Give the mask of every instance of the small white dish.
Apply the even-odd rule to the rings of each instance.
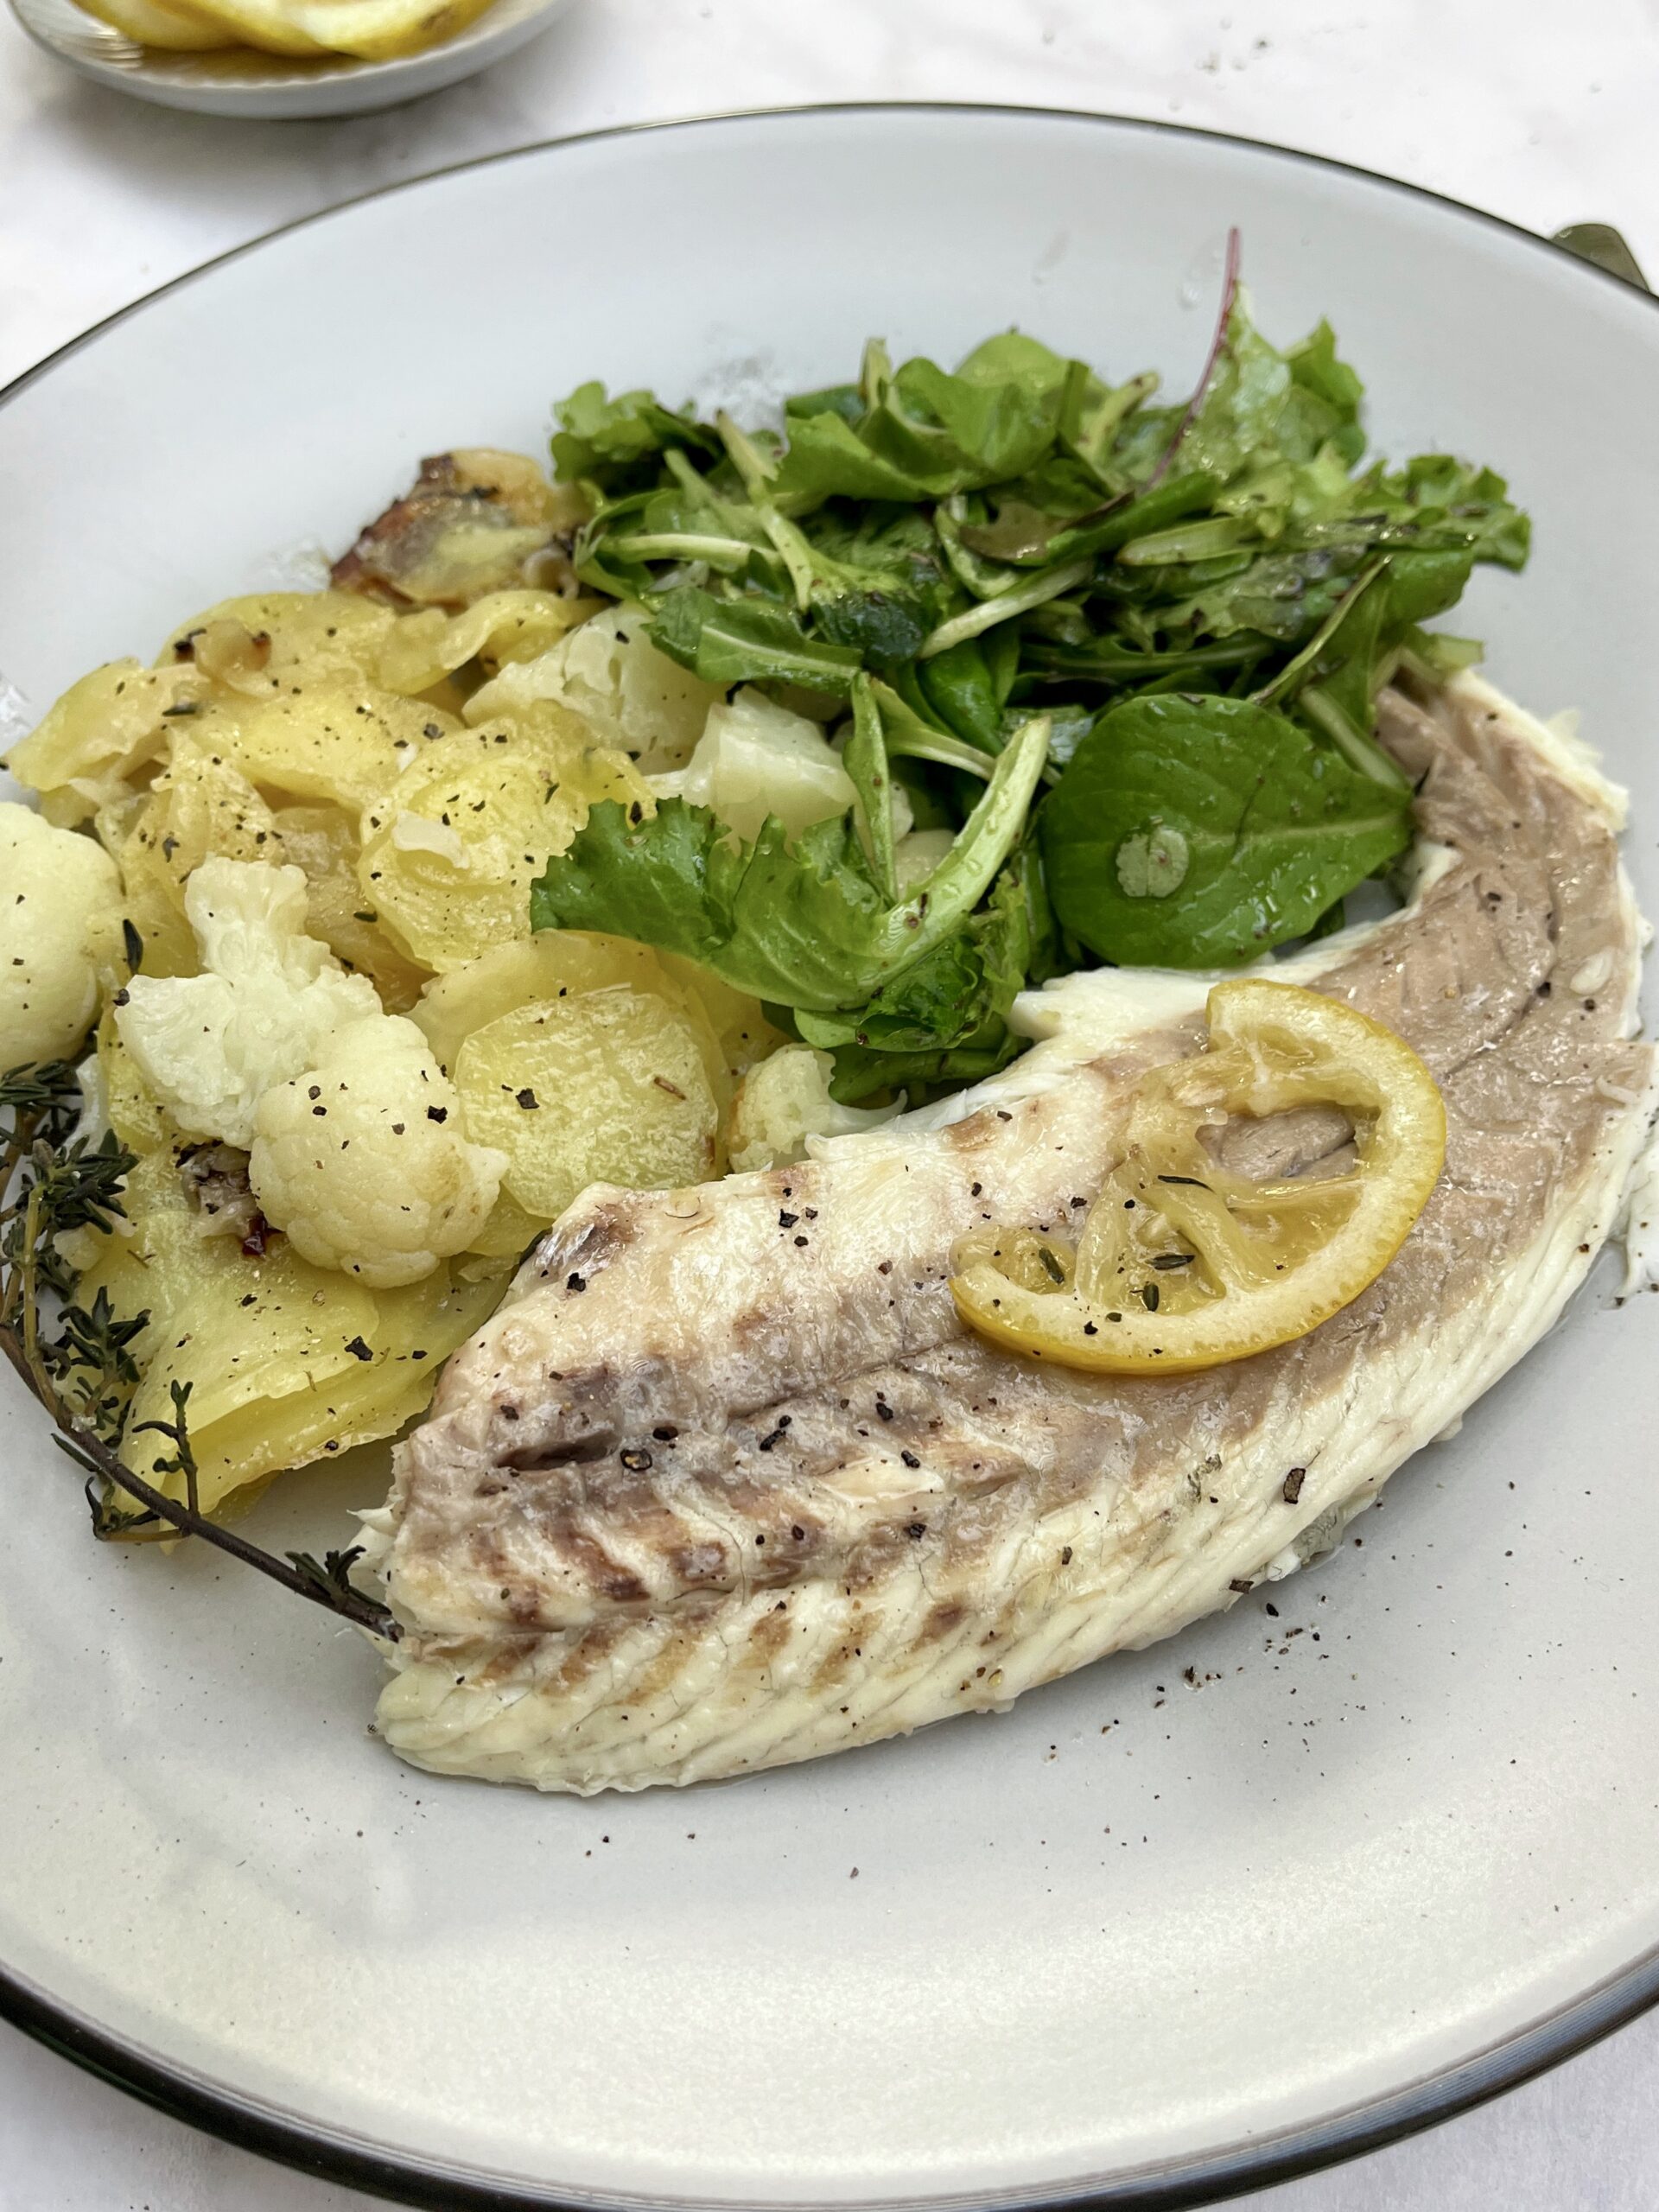
[[[571,0],[499,0],[458,35],[415,54],[376,62],[345,57],[306,61],[239,48],[202,53],[175,53],[145,48],[86,13],[72,0],[10,0],[13,13],[30,38],[84,75],[149,101],[190,111],[260,119],[296,119],[335,117],[389,107],[451,86],[517,51],[566,11]]]

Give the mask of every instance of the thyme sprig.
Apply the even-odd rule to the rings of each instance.
[[[154,1432],[173,1446],[172,1456],[155,1461],[153,1473],[181,1476],[186,1497],[174,1498],[124,1463],[118,1449],[138,1370],[130,1348],[148,1324],[148,1313],[118,1317],[101,1287],[88,1306],[75,1302],[76,1274],[60,1242],[67,1232],[89,1229],[107,1231],[124,1215],[123,1186],[137,1160],[109,1133],[94,1144],[75,1135],[81,1096],[73,1066],[58,1062],[20,1068],[0,1076],[0,1349],[54,1422],[56,1444],[85,1473],[94,1533],[104,1540],[165,1531],[197,1538],[354,1625],[390,1642],[399,1633],[388,1608],[354,1586],[349,1574],[363,1548],[328,1551],[321,1561],[302,1551],[280,1558],[211,1520],[200,1505],[198,1467],[188,1430],[189,1382],[171,1384],[172,1418],[137,1423],[132,1433]]]

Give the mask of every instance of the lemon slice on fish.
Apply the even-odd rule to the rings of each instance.
[[[1141,1374],[1192,1371],[1243,1357],[1302,1336],[1350,1303],[1378,1276],[1400,1249],[1433,1190],[1444,1161],[1446,1119],[1439,1090],[1419,1057],[1390,1029],[1335,1000],[1290,985],[1243,978],[1216,986],[1208,997],[1209,1047],[1195,1057],[1152,1071],[1140,1081],[1128,1105],[1123,1155],[1086,1215],[1076,1242],[1028,1229],[991,1228],[963,1238],[953,1254],[952,1295],[966,1325],[1005,1346],[1072,1368]],[[1204,1133],[1311,1109],[1335,1109],[1352,1132],[1324,1156],[1301,1172],[1259,1181],[1222,1165]]]

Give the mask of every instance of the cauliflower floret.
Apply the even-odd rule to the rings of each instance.
[[[683,771],[651,779],[658,798],[677,795],[705,806],[747,840],[753,841],[769,814],[779,817],[791,836],[819,820],[842,814],[855,803],[856,791],[840,759],[817,722],[779,705],[754,687],[744,687],[730,701],[709,709],[703,734]]]
[[[708,711],[723,697],[721,689],[702,681],[656,649],[646,632],[650,616],[636,607],[606,607],[534,659],[507,664],[467,702],[467,721],[474,725],[519,711],[534,700],[552,700],[582,716],[601,744],[629,752],[648,772],[683,766],[703,728]]]
[[[313,1066],[266,1093],[258,1106],[248,1173],[262,1211],[311,1263],[353,1274],[371,1288],[390,1288],[416,1281],[472,1243],[491,1212],[508,1161],[503,1152],[469,1143],[462,1127],[460,1101],[419,1029],[404,1017],[379,1015],[351,1023],[329,1035]]]
[[[307,885],[302,870],[212,857],[197,868],[185,888],[185,909],[198,943],[204,972],[194,977],[133,977],[115,1012],[118,1033],[147,1083],[183,1130],[245,1148],[251,1143],[256,1108],[263,1093],[313,1064],[324,1038],[344,1024],[382,1014],[378,995],[367,978],[346,974],[326,946],[306,933]]]
[[[729,1159],[734,1171],[765,1169],[804,1158],[809,1137],[844,1135],[893,1120],[902,1109],[902,1100],[887,1107],[859,1109],[833,1100],[829,1088],[834,1064],[831,1055],[801,1043],[782,1046],[748,1073],[735,1096],[730,1134]]]
[[[12,802],[0,802],[0,1069],[67,1058],[83,1039],[97,1007],[99,983],[91,945],[94,924],[122,900],[120,877],[110,856],[89,837],[52,826],[30,809]]]

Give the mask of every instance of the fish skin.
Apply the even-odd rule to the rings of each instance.
[[[403,1636],[377,1717],[386,1742],[416,1765],[583,1793],[736,1775],[902,1732],[954,1713],[1004,1707],[1023,1688],[1170,1634],[1323,1549],[1409,1453],[1442,1431],[1550,1325],[1610,1230],[1656,1106],[1653,1049],[1632,1041],[1642,933],[1606,810],[1585,779],[1558,774],[1527,720],[1469,683],[1433,696],[1385,698],[1382,736],[1415,781],[1419,830],[1458,855],[1418,902],[1334,960],[1315,985],[1391,1025],[1417,1046],[1444,1090],[1449,1123],[1446,1173],[1402,1251],[1363,1296],[1307,1337],[1250,1359],[1182,1378],[1092,1376],[1035,1364],[963,1332],[946,1287],[951,1243],[983,1218],[1050,1228],[1077,1217],[1112,1162],[1129,1086],[1142,1070],[1200,1048],[1201,1015],[1163,1020],[1046,1081],[1040,1047],[980,1094],[991,1101],[942,1129],[893,1128],[836,1141],[817,1160],[680,1193],[586,1192],[520,1273],[514,1300],[448,1365],[429,1421],[401,1448],[377,1548]],[[1299,1160],[1332,1141],[1317,1121],[1289,1134]]]

